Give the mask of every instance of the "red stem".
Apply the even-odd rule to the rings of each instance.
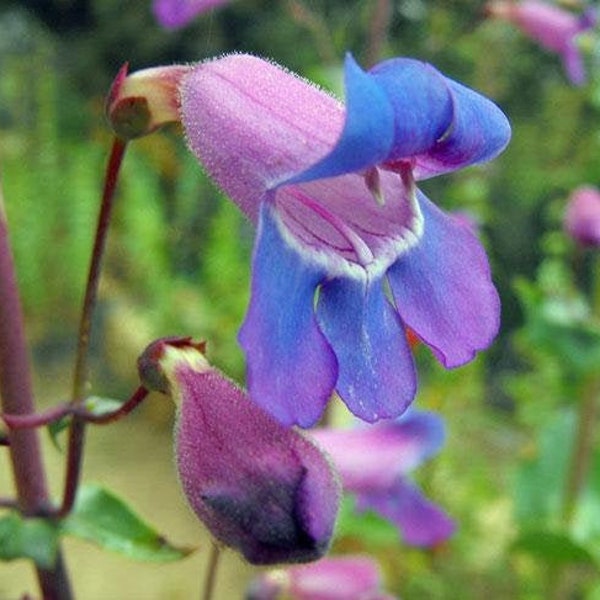
[[[145,387],[140,386],[134,393],[130,399],[126,401],[117,409],[109,413],[98,415],[91,412],[80,404],[66,403],[58,405],[42,413],[23,415],[3,414],[2,418],[11,430],[35,428],[46,426],[67,416],[76,416],[86,422],[101,425],[108,424],[117,421],[131,412],[146,398],[149,392]]]
[[[84,398],[85,385],[87,377],[89,344],[93,313],[95,306],[106,239],[111,218],[115,191],[119,173],[126,147],[126,142],[115,137],[107,166],[103,193],[90,265],[83,304],[79,329],[76,360],[73,378],[72,401],[74,405],[80,404]],[[81,475],[82,457],[85,435],[85,419],[75,414],[69,430],[66,471],[62,505],[58,513],[61,517],[67,515],[73,507]]]
[[[125,402],[115,411],[102,415],[95,415],[86,411],[81,413],[82,418],[87,422],[100,425],[112,423],[127,415],[135,409],[147,396],[149,392],[145,387],[140,386],[134,393],[130,399]]]
[[[38,413],[25,415],[3,414],[2,418],[8,427],[12,430],[35,428],[45,426],[60,419],[73,412],[72,408],[70,404],[60,404],[42,413]]]
[[[0,193],[0,396],[3,412],[18,415],[27,415],[35,412],[28,353],[25,341],[24,320],[18,291],[12,254],[9,243],[7,224],[3,209],[3,201]],[[8,443],[17,496],[18,507],[24,515],[37,515],[47,513],[50,507],[50,502],[37,431],[31,429],[7,432]],[[51,570],[37,569],[38,581],[44,598],[50,598],[54,600],[69,600],[72,596],[68,577],[59,551],[55,567]]]

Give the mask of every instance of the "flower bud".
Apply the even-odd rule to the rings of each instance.
[[[581,186],[572,193],[569,199],[565,216],[564,225],[567,232],[575,241],[584,246],[596,247],[600,246],[600,192],[597,188],[590,186]]]
[[[179,65],[146,69],[127,75],[128,67],[126,63],[119,71],[112,84],[106,102],[106,114],[112,128],[118,137],[127,140],[147,135],[161,126],[171,122],[179,121],[179,95],[178,88],[182,78],[192,67]]]
[[[339,482],[331,466],[320,450],[297,430],[286,428],[251,401],[243,391],[209,364],[203,353],[203,346],[184,338],[159,340],[150,345],[139,359],[140,378],[146,387],[169,394],[177,405],[175,436],[176,461],[181,483],[189,504],[218,541],[239,550],[251,564],[268,564],[312,561],[320,558],[328,549],[333,532],[340,496]]]

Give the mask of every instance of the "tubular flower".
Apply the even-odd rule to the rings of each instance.
[[[565,215],[564,225],[567,232],[575,241],[584,246],[596,247],[600,247],[600,192],[597,188],[590,186],[581,186],[574,191],[570,196]]]
[[[231,0],[154,0],[152,8],[156,19],[161,26],[168,29],[177,29],[185,26],[198,15],[212,9],[228,3]]]
[[[239,337],[248,362],[248,384],[251,397],[285,424],[314,425],[335,390],[355,415],[368,421],[397,416],[407,408],[416,392],[416,375],[406,336],[408,326],[449,369],[466,363],[494,340],[499,320],[499,300],[491,280],[486,254],[472,231],[434,206],[415,186],[415,181],[491,159],[506,146],[511,132],[505,116],[492,102],[438,72],[429,64],[402,58],[387,60],[365,73],[349,55],[345,65],[346,108],[330,95],[276,65],[256,57],[236,54],[199,64],[183,77],[181,87],[181,117],[190,147],[214,179],[257,226],[250,305]]]
[[[590,7],[580,15],[576,15],[561,8],[539,0],[526,0],[519,3],[503,0],[496,0],[488,4],[487,8],[490,15],[510,22],[519,28],[546,49],[558,53],[561,57],[568,77],[573,84],[580,85],[585,82],[586,76],[582,58],[577,45],[577,36],[594,28],[597,21],[597,14],[595,9]]]
[[[169,394],[177,405],[175,434],[177,467],[181,483],[190,506],[218,541],[241,552],[251,564],[264,564],[304,562],[318,559],[327,552],[332,535],[339,502],[339,484],[330,464],[320,450],[298,431],[284,427],[254,403],[237,387],[206,361],[203,345],[184,339],[160,339],[147,348],[138,361],[141,380],[147,388]]]
[[[358,510],[373,510],[396,525],[399,529],[405,542],[417,546],[431,546],[441,543],[454,533],[455,525],[444,511],[426,499],[420,491],[405,475],[439,451],[444,441],[444,427],[442,419],[434,413],[412,410],[399,419],[351,429],[318,429],[311,432],[312,436],[331,457],[341,476],[344,491],[356,495]]]
[[[328,557],[309,565],[303,565],[269,571],[262,574],[252,582],[246,596],[246,600],[275,600],[279,599],[298,600],[392,600],[393,597],[382,592],[381,574],[378,564],[372,559],[366,556],[344,556],[342,557]]]

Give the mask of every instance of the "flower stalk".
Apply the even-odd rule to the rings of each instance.
[[[595,445],[595,437],[598,414],[600,393],[600,378],[592,376],[583,384],[583,392],[579,407],[578,420],[574,437],[574,443],[565,488],[563,503],[563,518],[566,525],[571,525],[575,514],[579,497],[586,481]]]
[[[23,324],[23,314],[19,296],[12,254],[8,238],[8,228],[0,191],[0,396],[3,412],[25,416],[35,412],[29,360]],[[17,431],[8,431],[7,435],[17,497],[17,508],[26,516],[48,514],[50,503],[38,435],[34,429]],[[69,580],[59,550],[53,570],[35,567],[42,597],[60,600],[68,600],[72,597]]]
[[[88,370],[89,346],[93,312],[96,305],[100,274],[108,230],[112,214],[116,185],[127,143],[119,138],[115,138],[106,170],[105,181],[101,204],[81,315],[71,398],[73,404],[77,405],[83,403]],[[62,517],[66,516],[72,509],[80,479],[86,420],[75,414],[70,426],[67,453],[67,464],[62,503],[58,513]]]
[[[217,544],[213,543],[210,550],[209,561],[207,568],[207,572],[204,578],[204,582],[201,599],[204,600],[212,600],[214,594],[217,574],[221,554],[221,550]]]
[[[136,389],[133,395],[118,408],[111,412],[100,414],[96,414],[80,404],[64,403],[53,407],[42,413],[23,415],[2,414],[2,418],[11,430],[34,428],[46,426],[68,416],[76,416],[86,422],[101,425],[112,423],[117,421],[131,412],[145,399],[148,394],[148,390],[142,386]]]

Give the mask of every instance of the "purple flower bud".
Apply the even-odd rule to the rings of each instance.
[[[150,389],[168,393],[177,405],[175,434],[177,467],[182,486],[191,508],[219,541],[240,551],[251,564],[264,564],[306,562],[320,558],[329,549],[339,502],[339,483],[331,466],[320,450],[297,430],[286,428],[250,400],[243,391],[208,363],[203,353],[203,346],[186,339],[161,339],[150,345],[140,357],[138,364],[142,383]]]
[[[179,121],[179,98],[178,87],[184,74],[189,71],[190,67],[178,65],[167,67],[159,67],[142,70],[129,75],[126,73],[129,65],[125,64],[118,73],[113,82],[106,101],[106,114],[111,126],[118,137],[127,140],[143,136],[153,132],[162,125],[172,122]]]
[[[378,564],[372,559],[366,556],[345,556],[339,557],[325,558],[315,563],[266,572],[253,581],[246,596],[247,600],[276,600],[280,598],[295,600],[347,600],[351,599],[382,600],[394,598],[381,591],[381,574]]]
[[[569,199],[565,215],[564,226],[567,232],[575,241],[584,246],[596,247],[600,246],[600,192],[597,188],[590,186],[581,186],[572,193]]]

